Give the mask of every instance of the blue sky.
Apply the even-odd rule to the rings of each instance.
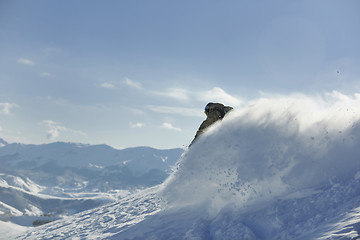
[[[36,0],[32,1],[0,0],[0,137],[10,142],[32,143],[36,144],[60,141],[110,145],[117,148],[137,146],[149,146],[159,148],[187,147],[204,118],[203,109],[208,101],[217,101],[239,108],[244,107],[249,100],[260,97],[264,93],[287,94],[298,92],[313,95],[335,90],[350,94],[360,92],[360,26],[360,1],[221,1],[167,1],[163,0],[145,1],[54,1]]]

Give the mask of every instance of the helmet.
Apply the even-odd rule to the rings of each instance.
[[[207,104],[205,108],[205,113],[208,114],[211,106],[212,105],[214,104],[211,102]]]

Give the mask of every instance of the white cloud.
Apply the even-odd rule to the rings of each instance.
[[[219,102],[225,104],[225,105],[238,106],[242,105],[243,102],[227,93],[222,89],[218,87],[215,87],[205,92],[200,92],[199,95],[199,100],[209,102]]]
[[[141,89],[142,88],[142,84],[138,82],[133,81],[127,78],[125,78],[124,82],[123,80],[124,84],[125,84],[129,86],[137,89]]]
[[[157,95],[164,96],[172,98],[179,100],[188,100],[190,92],[187,90],[179,88],[171,88],[167,89],[163,92],[159,92],[155,91],[151,92]]]
[[[113,84],[109,83],[103,83],[100,85],[102,88],[106,88],[111,89],[115,88],[115,86]]]
[[[48,72],[42,72],[41,74],[40,72],[40,77],[47,78],[51,78],[55,77],[52,73]]]
[[[41,123],[41,124],[46,126],[47,128],[47,137],[49,140],[53,140],[59,137],[61,133],[65,132],[69,132],[85,136],[87,135],[81,131],[70,129],[60,125],[60,124],[54,121],[50,120],[43,120]]]
[[[225,104],[225,105],[238,106],[242,105],[243,102],[239,99],[227,93],[222,89],[218,87],[215,87],[211,89],[210,90],[201,92],[191,91],[185,89],[179,88],[170,88],[166,89],[163,91],[150,91],[150,93],[171,98],[178,100],[188,100],[192,98],[199,100],[197,101],[210,102],[219,102]]]
[[[47,127],[47,139],[48,139],[52,140],[57,138],[62,131],[66,131],[66,128],[59,125],[55,122],[51,120],[43,120],[42,123],[44,125]]]
[[[160,106],[150,105],[146,108],[155,112],[165,113],[181,115],[185,116],[200,117],[204,117],[203,110],[194,108],[184,108],[178,107]]]
[[[34,65],[34,62],[28,59],[23,58],[19,58],[18,61],[18,63],[30,66]]]
[[[170,88],[163,92],[150,91],[150,93],[168,97],[173,98],[179,100],[188,100],[191,98],[204,102],[204,108],[207,102],[218,102],[234,107],[238,107],[242,105],[243,101],[227,93],[222,89],[218,87],[213,88],[203,92],[189,91],[185,89],[177,88]],[[147,108],[148,109],[155,112],[173,114],[185,116],[196,117],[204,117],[203,109],[193,108],[178,107],[166,106],[152,105],[148,105]]]
[[[144,127],[144,124],[139,122],[138,123],[134,123],[130,122],[130,127],[133,128],[140,128]]]
[[[5,115],[9,115],[11,114],[10,110],[12,109],[10,108],[18,107],[18,105],[13,103],[0,103],[0,114]]]
[[[171,123],[164,122],[161,126],[161,128],[169,130],[177,131],[181,131],[181,128],[174,127]]]
[[[3,129],[0,125],[0,133]]]

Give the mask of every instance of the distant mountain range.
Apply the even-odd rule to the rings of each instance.
[[[35,215],[47,215],[56,216],[62,213],[66,215],[94,207],[119,198],[131,192],[156,185],[161,183],[168,177],[184,150],[180,149],[159,150],[148,147],[140,147],[118,150],[106,145],[93,145],[58,142],[49,144],[35,145],[14,143],[10,144],[0,138],[0,220],[10,216]]]

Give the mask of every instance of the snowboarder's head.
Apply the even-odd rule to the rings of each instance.
[[[215,103],[210,102],[206,105],[204,113],[205,113],[207,116],[210,110],[210,107]]]

